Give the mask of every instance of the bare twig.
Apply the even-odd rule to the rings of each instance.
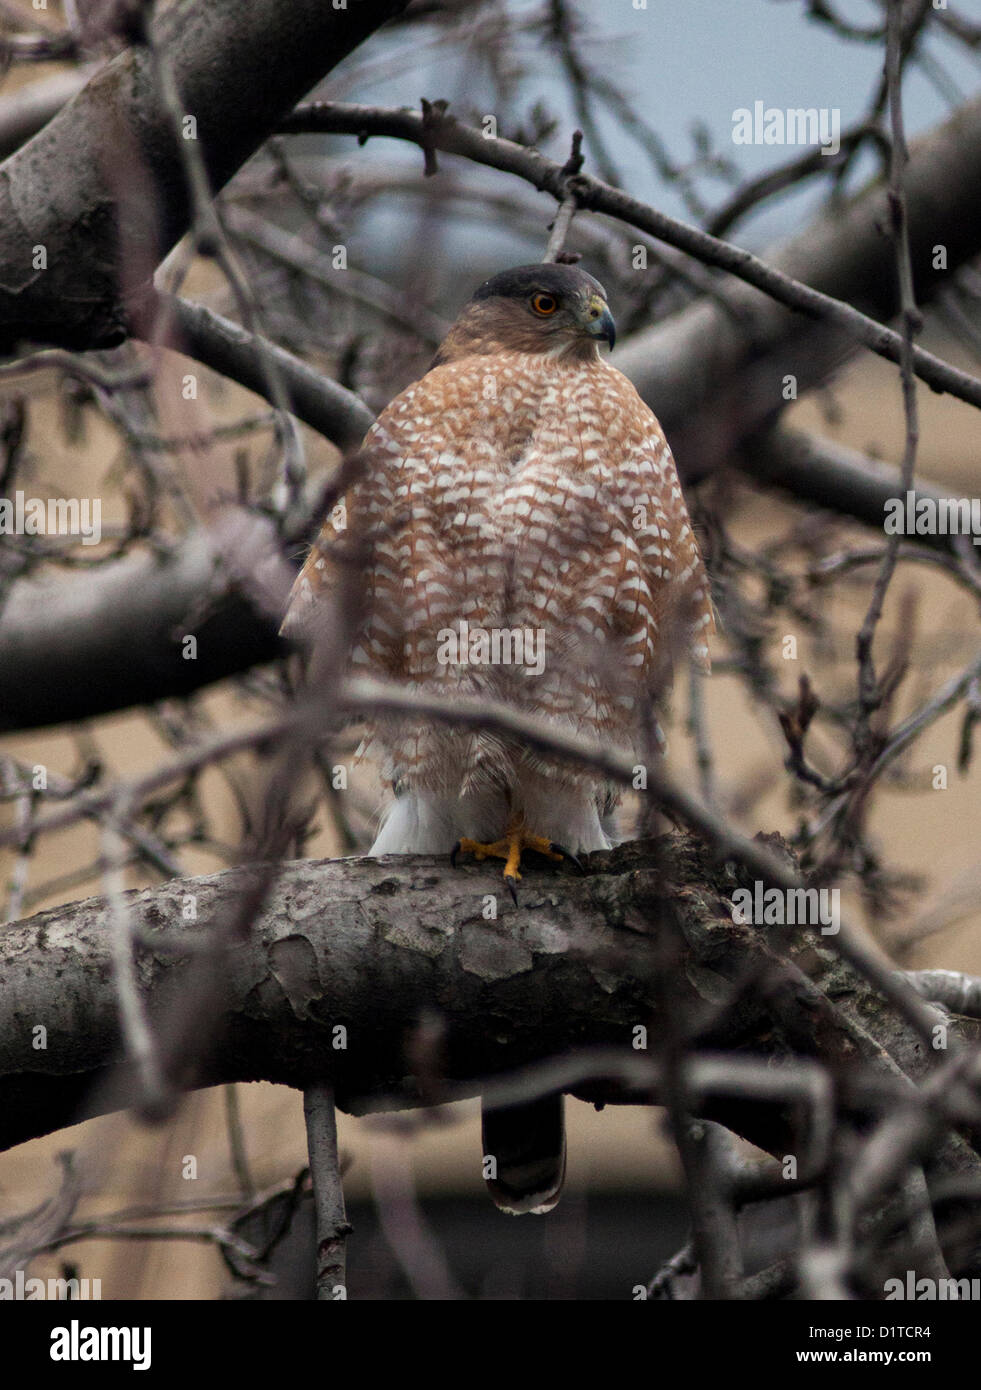
[[[307,1086],[304,1092],[304,1113],[316,1216],[317,1260],[316,1286],[318,1299],[327,1301],[347,1299],[345,1241],[352,1228],[347,1223],[338,1150],[334,1092],[327,1082],[316,1082]]]
[[[886,73],[892,134],[892,146],[889,176],[889,206],[897,259],[902,327],[900,366],[906,433],[902,471],[903,494],[912,490],[919,431],[915,381],[914,336],[923,323],[915,302],[903,178],[908,159],[902,111],[902,40],[903,0],[888,0]],[[857,740],[860,753],[868,756],[871,744],[870,717],[883,703],[883,688],[877,678],[872,656],[872,645],[887,591],[897,563],[901,536],[897,530],[890,535],[864,620],[856,640],[856,649],[861,717],[857,729]]]
[[[973,1018],[981,1018],[981,979],[958,971],[935,969],[905,972],[904,979],[924,998],[943,1007],[953,1013]]]
[[[579,208],[611,215],[747,282],[789,308],[831,324],[888,361],[902,361],[904,337],[847,304],[806,285],[744,250],[670,217],[613,187],[580,174],[575,188]],[[536,152],[499,137],[493,139],[443,113],[427,121],[409,110],[330,103],[312,103],[298,107],[279,127],[285,133],[320,131],[358,135],[383,135],[412,141],[421,147],[461,154],[473,161],[515,174],[561,201],[565,197],[564,167]],[[981,407],[981,380],[920,348],[912,349],[913,371],[933,388]]]
[[[128,817],[129,799],[125,794],[116,794],[103,822],[104,877],[106,894],[112,909],[113,929],[112,935],[114,976],[122,1028],[128,1058],[136,1070],[139,1088],[139,1106],[146,1118],[157,1118],[170,1113],[173,1101],[164,1082],[157,1045],[150,1028],[139,989],[134,959],[131,925],[126,903],[122,866],[124,861],[124,841],[118,825]]]

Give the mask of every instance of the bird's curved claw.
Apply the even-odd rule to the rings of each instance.
[[[450,852],[450,862],[451,868],[455,868],[458,854],[461,850],[462,846],[460,840],[457,840]]]
[[[574,854],[560,844],[554,842],[550,842],[550,849],[555,853],[560,855],[574,865],[580,874],[585,875],[586,871],[582,861]]]
[[[512,876],[505,874],[504,881],[507,885],[509,891],[513,902],[516,907],[518,906],[518,898],[515,884],[515,880]]]

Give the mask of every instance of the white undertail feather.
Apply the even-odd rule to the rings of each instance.
[[[463,797],[406,790],[386,808],[378,834],[368,854],[375,856],[391,854],[449,854],[458,840],[464,837],[489,842],[502,837],[512,811],[504,794],[496,790]],[[595,798],[581,786],[566,788],[541,777],[522,785],[520,804],[528,830],[578,854],[610,848],[615,841],[609,817],[601,814]]]
[[[449,795],[406,791],[391,802],[385,810],[379,832],[368,854],[375,856],[390,854],[449,854],[458,840],[465,836],[475,839],[496,839],[503,831],[507,814],[504,798],[499,795],[461,798]]]

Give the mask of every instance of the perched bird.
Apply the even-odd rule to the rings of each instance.
[[[707,637],[713,628],[710,592],[671,454],[656,418],[627,379],[600,357],[599,344],[614,345],[615,327],[602,285],[576,266],[543,264],[508,269],[481,284],[456,320],[426,374],[392,401],[365,436],[363,470],[346,498],[346,514],[327,523],[294,585],[284,630],[299,637],[314,630],[320,600],[340,582],[339,548],[356,540],[364,559],[360,615],[350,658],[355,672],[393,679],[451,704],[460,697],[488,696],[579,735],[625,748],[639,747],[638,725],[664,681],[666,661],[685,645],[707,666]],[[500,732],[388,716],[376,719],[367,737],[395,791],[371,854],[464,853],[501,859],[512,892],[527,850],[556,858],[611,847],[617,789],[588,769],[552,758]],[[508,1211],[547,1211],[557,1200],[564,1169],[564,1127],[561,1096],[485,1113],[484,1136],[492,1196]]]

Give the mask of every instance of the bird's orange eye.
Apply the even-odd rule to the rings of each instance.
[[[548,316],[556,312],[558,305],[557,299],[552,295],[544,293],[537,293],[532,297],[531,304],[535,312],[543,316]]]

